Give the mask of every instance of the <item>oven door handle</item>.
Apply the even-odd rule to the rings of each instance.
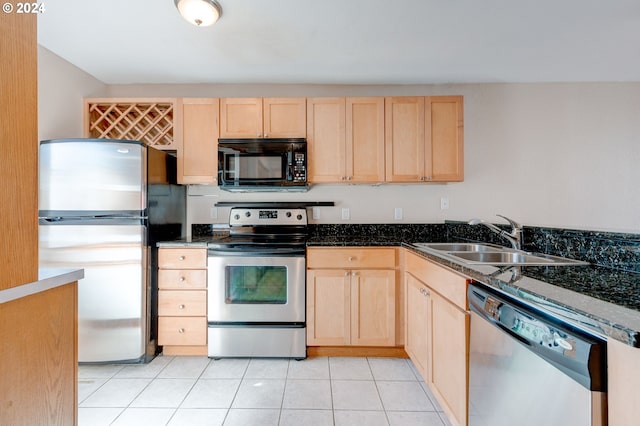
[[[305,256],[305,251],[298,248],[284,248],[262,249],[258,250],[252,249],[239,249],[235,250],[213,249],[209,248],[208,251],[208,256],[211,257],[215,256],[218,257],[234,256],[243,257],[272,257],[276,256],[280,257],[284,257]]]

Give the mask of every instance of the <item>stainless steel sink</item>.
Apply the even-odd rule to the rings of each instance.
[[[455,253],[455,252],[450,255],[463,259],[469,263],[501,265],[521,264],[536,265],[547,265],[557,263],[552,259],[535,255],[524,254],[517,252],[461,252]]]
[[[465,264],[482,265],[492,265],[501,266],[505,265],[524,266],[558,266],[587,265],[587,262],[555,256],[535,253],[530,253],[501,246],[490,244],[468,243],[414,243],[413,245],[419,250],[423,251],[442,258]]]
[[[489,244],[461,243],[415,243],[414,245],[420,248],[428,248],[440,251],[453,252],[491,252],[507,250],[507,248],[495,245]]]

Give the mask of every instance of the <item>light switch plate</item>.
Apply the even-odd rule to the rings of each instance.
[[[342,220],[349,220],[350,218],[350,209],[348,208],[342,208]]]
[[[313,207],[312,210],[312,218],[315,220],[320,219],[320,208],[318,207]]]

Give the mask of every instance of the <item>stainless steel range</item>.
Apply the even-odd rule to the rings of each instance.
[[[208,243],[208,355],[213,358],[230,357],[285,357],[302,359],[306,357],[305,268],[305,246],[307,227],[306,209],[264,208],[232,208],[230,214],[230,236]]]

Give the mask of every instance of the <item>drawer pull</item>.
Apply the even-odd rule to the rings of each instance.
[[[184,256],[179,256],[178,260],[180,261],[184,261],[186,257]]]
[[[181,334],[183,334],[185,330],[183,328],[179,328],[181,329],[178,329],[178,333]]]
[[[178,304],[178,308],[181,310],[182,310],[186,307],[185,306],[184,304],[180,304],[179,306]]]
[[[348,259],[349,262],[352,262],[355,258],[352,256],[351,255]]]
[[[180,276],[182,277],[179,278],[179,282],[184,282],[185,281],[185,277]]]
[[[349,271],[345,272],[345,276],[349,276],[351,274],[348,272]]]

